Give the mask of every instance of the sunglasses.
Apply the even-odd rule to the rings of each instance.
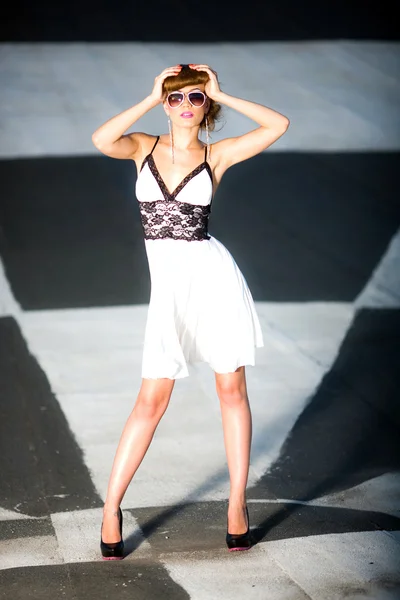
[[[176,108],[180,106],[184,101],[185,95],[188,99],[190,104],[195,107],[201,107],[205,104],[206,100],[206,96],[203,92],[199,91],[191,91],[186,94],[177,90],[176,92],[171,92],[167,97],[167,101],[168,105],[172,108]]]

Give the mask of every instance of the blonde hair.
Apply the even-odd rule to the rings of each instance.
[[[184,65],[178,75],[167,77],[163,83],[163,90],[165,98],[169,93],[190,85],[206,84],[210,78],[206,71],[199,71],[192,69],[187,65]],[[206,117],[208,121],[208,128],[210,131],[214,130],[216,121],[220,118],[222,106],[210,98],[208,98],[209,105],[209,109],[207,113],[200,124],[200,129],[206,129]]]

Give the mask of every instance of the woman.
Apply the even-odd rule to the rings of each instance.
[[[142,383],[134,408],[125,425],[115,456],[103,512],[101,551],[104,559],[123,559],[121,501],[150,444],[157,426],[168,405],[175,379],[188,376],[187,363],[206,361],[215,372],[216,389],[221,405],[224,438],[230,479],[230,489],[226,543],[229,550],[244,550],[251,547],[249,519],[246,503],[246,491],[250,458],[252,423],[246,385],[245,365],[254,365],[255,348],[263,346],[262,334],[251,293],[243,276],[229,251],[217,240],[208,234],[208,220],[212,199],[224,173],[233,165],[250,158],[263,151],[284,134],[290,124],[286,117],[265,106],[229,95],[220,89],[216,72],[203,63],[168,67],[155,79],[153,90],[144,100],[107,121],[93,133],[92,140],[98,150],[110,157],[135,160],[137,169],[136,194],[139,204],[151,277],[151,294],[145,334],[142,370]],[[226,139],[210,144],[208,136],[220,114],[221,104],[239,112],[257,123],[257,128],[241,136]],[[143,115],[161,103],[168,118],[169,133],[155,137],[142,132],[126,133]],[[200,130],[206,130],[206,145],[198,138]]]

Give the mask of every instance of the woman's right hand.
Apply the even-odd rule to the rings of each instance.
[[[164,81],[167,77],[174,76],[178,75],[181,70],[181,65],[174,65],[176,66],[166,68],[156,77],[154,81],[154,85],[153,89],[151,93],[151,97],[159,102],[163,102],[163,85]]]

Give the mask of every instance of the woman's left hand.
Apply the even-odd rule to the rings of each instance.
[[[195,70],[201,71],[205,71],[209,75],[209,79],[205,85],[205,92],[208,97],[216,101],[218,95],[221,91],[217,77],[217,73],[213,70],[207,65],[201,64],[190,64],[189,67]]]

